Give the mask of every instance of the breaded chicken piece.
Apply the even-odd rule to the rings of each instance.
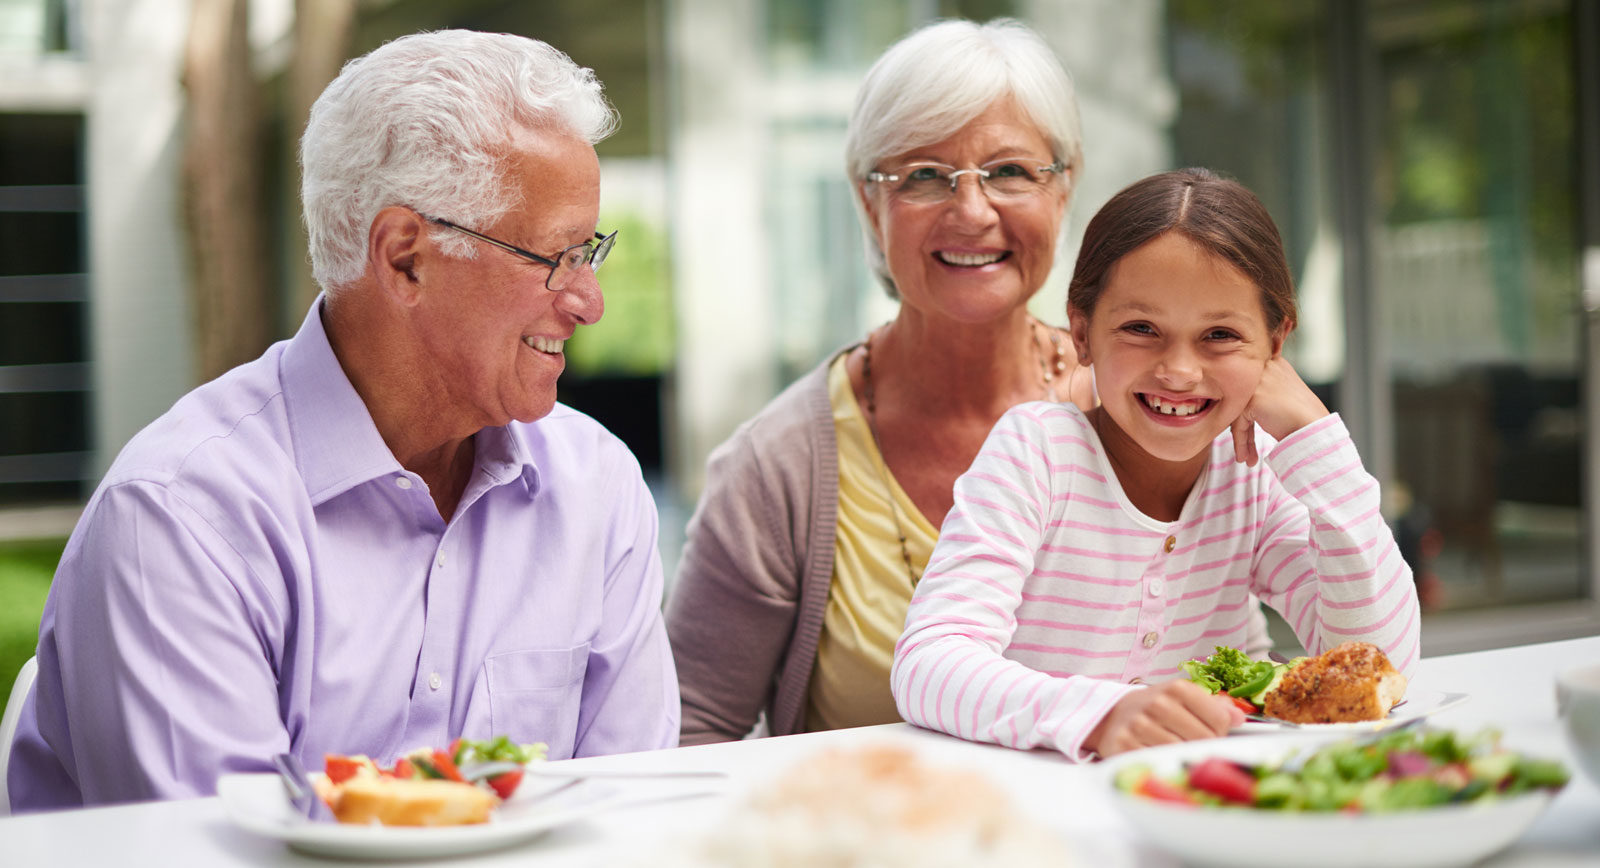
[[[1307,660],[1285,674],[1275,689],[1265,697],[1264,714],[1293,723],[1323,723],[1373,721],[1382,719],[1403,696],[1407,682],[1378,647],[1369,643],[1346,642],[1317,657]]]

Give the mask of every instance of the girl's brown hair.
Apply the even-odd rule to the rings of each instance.
[[[1092,218],[1086,229],[1068,290],[1068,307],[1091,316],[1111,270],[1128,253],[1168,232],[1178,232],[1212,254],[1231,264],[1260,288],[1263,312],[1270,334],[1286,336],[1297,324],[1294,288],[1278,230],[1266,208],[1250,190],[1205,168],[1189,168],[1154,175],[1132,184],[1113,196]]]

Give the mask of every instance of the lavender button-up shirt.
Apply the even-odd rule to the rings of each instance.
[[[657,549],[657,515],[633,454],[595,421],[560,405],[537,422],[485,429],[476,435],[475,468],[453,519],[442,521],[422,479],[398,465],[330,348],[317,303],[295,337],[188,395],[126,445],[88,505],[58,568],[41,624],[38,682],[25,704],[7,781],[14,810],[213,793],[219,773],[268,769],[272,754],[290,750],[317,768],[325,752],[364,753],[385,761],[415,747],[505,733],[517,740],[547,742],[552,759],[675,746],[680,723],[677,685],[659,608],[664,587]]]

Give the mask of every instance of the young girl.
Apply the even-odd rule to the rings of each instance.
[[[1379,511],[1379,485],[1365,470],[1342,420],[1328,412],[1280,353],[1296,322],[1293,289],[1277,228],[1258,199],[1241,185],[1192,168],[1153,176],[1118,192],[1088,225],[1067,297],[1071,334],[1081,364],[1092,365],[1100,403],[1095,409],[1038,402],[1016,406],[999,420],[972,466],[954,485],[955,503],[912,601],[892,669],[892,692],[906,721],[971,739],[1024,748],[1049,746],[1079,761],[1155,744],[1222,735],[1243,719],[1229,701],[1179,677],[1179,663],[1246,640],[1252,594],[1282,614],[1313,655],[1350,639],[1374,643],[1408,676],[1418,659],[1419,613],[1412,578]]]

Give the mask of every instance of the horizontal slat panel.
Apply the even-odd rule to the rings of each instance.
[[[75,274],[24,275],[0,276],[0,303],[41,302],[84,302],[88,300],[87,275],[79,273]]]
[[[90,466],[91,452],[66,452],[0,456],[0,484],[11,483],[32,483],[73,481],[85,479]]]
[[[0,212],[79,212],[83,210],[84,194],[82,185],[36,185],[32,186],[0,186]]]
[[[85,391],[89,389],[90,366],[87,362],[8,366],[0,367],[0,393]]]

